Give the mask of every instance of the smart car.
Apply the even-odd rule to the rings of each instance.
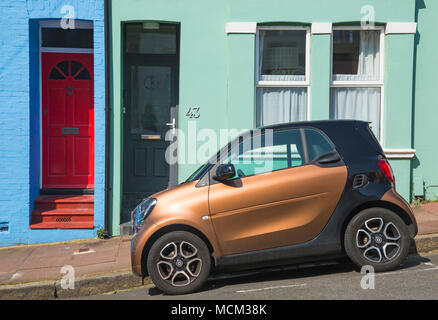
[[[212,271],[250,269],[348,257],[358,266],[371,265],[376,272],[391,270],[399,266],[408,254],[411,240],[417,233],[416,220],[408,203],[396,192],[394,176],[390,164],[367,122],[350,120],[300,122],[266,127],[250,131],[235,138],[196,171],[183,183],[155,194],[142,201],[132,213],[134,234],[131,247],[132,272],[144,278],[149,275],[156,287],[168,294],[186,294],[200,289]]]

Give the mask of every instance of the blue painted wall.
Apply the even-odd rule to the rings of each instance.
[[[95,237],[97,228],[104,227],[105,122],[105,87],[104,0],[71,0],[67,1],[27,0],[14,1],[0,0],[1,17],[0,22],[0,246],[23,244],[52,242]],[[29,230],[29,224],[34,200],[38,195],[40,183],[40,124],[39,37],[38,20],[60,19],[64,16],[60,10],[65,5],[74,6],[76,19],[94,21],[94,69],[95,154],[95,230]]]

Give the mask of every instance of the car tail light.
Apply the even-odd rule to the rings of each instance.
[[[387,159],[379,159],[378,162],[378,164],[382,172],[387,179],[392,183],[396,182],[395,181],[395,178],[391,167]]]

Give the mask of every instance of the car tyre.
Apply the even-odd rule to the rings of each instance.
[[[345,250],[348,256],[357,266],[361,267],[367,265],[372,266],[376,272],[382,272],[391,270],[397,268],[404,260],[409,252],[410,240],[409,231],[405,223],[396,213],[384,208],[369,208],[360,212],[349,222],[344,235],[344,244]]]
[[[211,258],[209,250],[204,241],[196,235],[192,233],[184,231],[175,231],[165,234],[157,239],[150,249],[147,260],[147,268],[152,281],[162,292],[172,295],[186,294],[194,292],[200,289],[206,281],[209,275],[211,267]]]

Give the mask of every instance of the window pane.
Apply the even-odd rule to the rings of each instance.
[[[262,134],[262,137],[254,138],[252,144],[247,141],[242,142],[231,150],[229,159],[222,163],[231,163],[235,166],[236,172],[236,177],[243,177],[299,166],[303,164],[303,152],[300,133],[299,129],[292,129],[273,132],[272,134]]]
[[[380,31],[376,30],[335,30],[333,33],[333,80],[340,80],[344,81],[353,80],[379,80],[380,40]]]
[[[141,23],[131,23],[126,25],[126,34],[127,40],[125,49],[127,53],[154,54],[176,54],[177,42],[176,44],[177,25],[157,23],[155,29],[147,26]]]
[[[298,121],[303,121],[307,119],[307,88],[298,87],[300,88],[257,88],[257,126],[259,127],[283,123],[286,123]]]
[[[74,79],[77,80],[91,80],[90,74],[89,74],[88,70],[84,68]]]
[[[266,81],[272,80],[279,81],[306,81],[305,73],[306,43],[306,31],[302,30],[260,30],[259,35],[259,73],[260,75],[259,80]]]
[[[171,104],[171,68],[167,66],[151,66],[133,65],[130,70],[131,74],[131,85],[130,83],[131,95],[130,130],[132,134],[162,134],[166,132],[168,128],[166,124],[169,118],[169,107]]]
[[[42,42],[42,47],[51,47],[74,48],[93,48],[93,29],[73,29],[51,28],[41,28]]]
[[[314,160],[319,156],[325,153],[330,152],[334,150],[333,146],[322,133],[316,130],[312,129],[305,129],[306,142],[308,149],[308,154],[310,162]]]
[[[376,137],[380,137],[380,116],[381,112],[380,97],[380,88],[331,88],[330,115],[330,119],[346,119],[361,120],[371,122],[371,128]]]
[[[49,80],[64,80],[65,78],[64,74],[63,76],[54,66],[51,71],[49,76]]]

